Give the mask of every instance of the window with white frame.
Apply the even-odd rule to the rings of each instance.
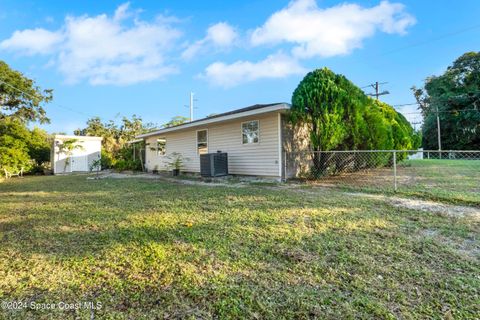
[[[208,131],[206,130],[201,130],[197,131],[197,152],[199,155],[203,154],[208,153]]]
[[[161,139],[157,139],[157,154],[158,156],[162,156],[166,154],[166,139],[164,138],[159,138]]]
[[[259,141],[259,121],[257,120],[252,120],[254,121],[243,122],[242,125],[242,143],[245,144],[251,144],[258,143]]]

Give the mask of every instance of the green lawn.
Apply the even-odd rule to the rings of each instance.
[[[221,319],[402,318],[406,319],[435,318],[476,319],[480,313],[480,221],[472,216],[455,217],[394,207],[382,200],[349,195],[336,190],[310,188],[294,190],[256,185],[241,187],[212,187],[176,184],[154,180],[128,179],[87,180],[85,176],[29,177],[0,183],[0,301],[20,301],[42,303],[91,301],[101,303],[103,308],[95,311],[96,319]],[[26,309],[11,311],[0,308],[0,319],[89,319],[90,311],[83,309],[67,311]]]
[[[398,169],[399,179],[399,192],[410,195],[424,196],[443,201],[461,202],[480,206],[480,160],[453,160],[425,159],[423,160],[408,160],[400,164]]]
[[[424,159],[422,160],[405,160],[400,162],[397,167],[397,195],[410,196],[451,203],[464,204],[480,207],[480,160],[468,160]],[[383,167],[334,176],[323,177],[312,183],[323,184],[348,190],[358,190],[368,192],[394,194],[394,176],[393,167]]]

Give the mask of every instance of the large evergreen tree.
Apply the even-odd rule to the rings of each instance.
[[[360,91],[344,77],[336,74],[326,68],[308,73],[295,90],[292,98],[291,119],[295,124],[300,123],[307,123],[310,129],[310,134],[311,146],[314,151],[329,150],[335,149],[339,147],[353,148],[353,135],[351,131],[352,125],[357,119],[359,109],[363,103]]]
[[[310,130],[310,143],[313,151],[345,150],[402,149],[413,149],[418,147],[418,140],[409,122],[389,105],[367,97],[363,91],[342,75],[337,74],[326,68],[322,68],[308,73],[295,90],[292,98],[291,119],[294,124],[306,124]]]
[[[422,127],[422,145],[424,149],[438,149],[437,128],[437,109],[440,120],[442,150],[480,150],[480,52],[469,52],[458,58],[446,71],[443,75],[428,77],[423,88],[412,88],[423,116],[424,123]]]
[[[308,126],[310,133],[310,146],[313,151],[352,150],[407,150],[416,149],[419,145],[419,139],[408,121],[390,106],[366,96],[363,91],[342,75],[336,74],[325,68],[315,70],[307,74],[293,93],[290,118],[294,125]],[[325,170],[335,170],[339,172],[353,161],[356,167],[385,165],[391,161],[392,153],[379,154],[371,159],[350,159],[350,157],[334,158],[335,165],[331,165],[333,154],[322,154],[314,151],[312,174],[316,176],[323,175]],[[399,154],[400,158],[406,154]],[[330,160],[330,166],[326,165]]]

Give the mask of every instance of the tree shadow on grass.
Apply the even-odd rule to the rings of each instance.
[[[415,304],[435,305],[435,300],[423,302],[414,297],[394,307],[385,301],[384,293],[399,294],[406,290],[420,290],[428,297],[427,288],[422,287],[427,280],[435,284],[435,279],[422,279],[418,282],[402,283],[402,287],[391,287],[393,281],[404,281],[414,264],[424,267],[430,263],[421,251],[432,248],[421,248],[413,241],[406,240],[394,225],[381,227],[370,219],[363,219],[357,227],[335,226],[316,232],[303,231],[301,235],[282,238],[280,233],[270,232],[276,228],[283,229],[286,225],[273,222],[264,224],[259,232],[250,229],[251,225],[225,225],[225,221],[214,221],[185,225],[153,226],[132,226],[101,232],[72,232],[64,240],[65,247],[54,250],[45,246],[34,248],[22,248],[21,255],[41,255],[43,260],[53,256],[63,268],[71,268],[70,262],[75,261],[77,276],[96,279],[93,284],[82,287],[54,287],[51,292],[40,292],[36,299],[45,300],[60,296],[82,298],[103,301],[104,309],[97,312],[100,317],[114,314],[135,317],[147,317],[153,313],[167,318],[256,317],[264,318],[287,317],[314,318],[329,315],[333,318],[346,314],[355,317],[383,317],[389,314],[399,315],[409,312]],[[76,246],[68,241],[78,238],[106,246],[101,249],[85,246]],[[117,277],[119,282],[115,286],[103,277],[107,274]],[[87,264],[78,266],[78,261],[91,256]],[[389,278],[392,273],[397,273],[388,281],[380,281],[378,276]],[[444,265],[438,265],[443,275],[448,276]],[[119,247],[124,249],[110,254]],[[421,275],[421,269],[415,271]]]
[[[0,223],[1,241],[4,250],[14,249],[23,254],[40,254],[70,257],[89,255],[98,253],[118,245],[132,245],[139,246],[151,243],[190,243],[196,245],[208,245],[207,249],[213,249],[216,245],[231,241],[236,245],[243,245],[247,243],[246,234],[250,236],[250,245],[254,248],[259,237],[271,241],[287,241],[289,237],[295,242],[297,236],[290,235],[290,231],[307,234],[321,232],[329,229],[336,230],[343,226],[327,226],[328,221],[322,221],[318,219],[293,215],[279,218],[269,219],[263,217],[256,217],[254,213],[241,212],[248,216],[244,218],[237,216],[232,218],[228,214],[222,215],[215,214],[211,219],[206,215],[202,216],[200,221],[188,219],[199,219],[193,215],[183,215],[176,218],[174,214],[168,214],[172,220],[131,220],[132,215],[128,213],[121,215],[112,215],[114,219],[106,223],[104,214],[86,215],[73,222],[68,220],[68,215],[60,216],[67,221],[59,221],[57,215],[47,216],[27,216]],[[363,217],[358,213],[349,213],[350,223],[357,223],[359,228],[374,228],[379,219]],[[84,220],[96,227],[91,227],[83,225]],[[157,213],[150,213],[147,218],[155,217]],[[104,226],[96,226],[99,222],[104,222]],[[316,229],[316,224],[322,224],[321,228]],[[134,217],[145,218],[135,214]],[[298,222],[300,230],[296,230]]]
[[[0,196],[8,194],[8,199],[0,199],[1,266],[9,275],[3,283],[11,289],[0,288],[6,297],[44,299],[100,299],[106,307],[98,313],[101,318],[115,314],[119,318],[163,318],[276,318],[355,317],[384,317],[391,308],[386,304],[385,292],[400,296],[405,292],[423,291],[423,297],[429,297],[431,288],[438,288],[438,278],[429,279],[433,286],[425,286],[425,277],[438,274],[447,279],[456,274],[457,263],[448,250],[431,242],[419,242],[400,229],[398,219],[402,219],[397,210],[381,211],[382,201],[337,198],[334,192],[314,195],[266,190],[261,188],[234,188],[185,186],[155,181],[108,180],[85,182],[84,177],[55,177],[45,180],[26,181],[27,185],[9,186],[0,192]],[[420,299],[414,296],[398,309],[406,312]],[[55,283],[43,273],[62,274],[61,281]],[[463,263],[463,271],[474,275],[474,265]],[[468,295],[463,287],[455,291],[456,297]],[[439,294],[435,303],[427,303],[428,310],[438,307]],[[41,274],[24,275],[31,268]],[[461,282],[449,281],[449,290],[456,290],[451,286]],[[378,275],[391,279],[380,282]]]

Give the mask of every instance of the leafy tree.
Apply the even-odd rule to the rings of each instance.
[[[175,116],[168,122],[161,126],[165,128],[170,127],[176,126],[187,122],[189,121],[189,118],[182,116]]]
[[[363,91],[342,75],[335,74],[330,70],[325,68],[315,70],[307,74],[295,90],[292,97],[292,105],[290,113],[290,119],[293,124],[307,125],[310,133],[310,146],[313,151],[348,150],[399,149],[414,149],[418,147],[418,141],[412,127],[404,117],[395,111],[393,107],[365,96]],[[321,173],[325,158],[315,151],[313,160],[315,172]]]
[[[71,156],[73,155],[73,151],[77,149],[83,149],[83,146],[79,145],[78,143],[78,139],[68,139],[63,141],[58,145],[58,149],[57,154],[59,155],[63,154],[66,155],[63,172],[66,172],[66,168],[67,168],[71,161]]]
[[[29,130],[24,122],[16,118],[9,117],[4,119],[0,120],[0,167],[4,167],[8,170],[17,171],[23,167],[26,172],[33,169],[37,170],[42,165],[50,160],[51,141],[50,136],[44,130],[37,128]]]
[[[115,125],[113,121],[111,121],[107,123],[102,123],[102,121],[100,117],[93,117],[95,118],[88,119],[86,123],[87,125],[88,126],[83,129],[78,129],[74,131],[75,136],[76,135],[87,136],[101,136],[110,135],[114,132]]]
[[[373,148],[388,150],[392,149],[397,150],[414,150],[421,146],[419,134],[415,132],[411,125],[405,117],[389,105],[380,101],[369,98],[370,105],[365,109],[364,118],[367,124],[368,132],[375,135],[376,133],[376,138],[368,142],[366,148],[375,149]],[[372,121],[371,116],[378,113],[379,111],[381,115]]]
[[[93,160],[89,168],[89,169],[91,172],[95,171],[96,173],[96,179],[100,178],[99,177],[99,171],[101,170],[102,166],[101,159],[97,159]]]
[[[87,126],[82,129],[78,129],[74,131],[74,135],[87,136],[98,136],[103,137],[102,144],[102,150],[107,154],[111,155],[117,152],[121,147],[118,140],[120,134],[119,129],[115,123],[111,120],[105,123],[103,123],[100,117],[95,117],[87,120]],[[103,159],[103,153],[102,156]]]
[[[314,151],[375,149],[402,149],[415,147],[413,129],[407,120],[392,107],[386,104],[366,96],[363,91],[342,75],[335,74],[330,70],[325,68],[315,70],[307,74],[293,93],[290,120],[295,124],[304,124],[309,127],[311,147]]]
[[[26,172],[33,167],[33,164],[29,154],[29,143],[31,136],[29,130],[19,119],[11,118],[6,118],[1,120],[0,121],[0,167],[4,168],[10,171],[18,171],[23,167]]]
[[[132,140],[138,135],[154,129],[154,124],[150,123],[144,123],[140,117],[133,115],[130,119],[126,117],[122,118],[121,124],[117,125],[113,120],[103,123],[99,117],[92,118],[87,121],[87,127],[73,131],[76,135],[97,136],[103,137],[102,144],[102,168],[108,168],[117,167],[117,161],[120,168],[125,169],[134,169],[141,168],[141,163],[137,160],[133,161],[133,149],[131,145],[127,143]]]
[[[344,77],[336,74],[326,68],[308,73],[295,90],[292,98],[291,119],[294,124],[300,123],[304,123],[308,125],[310,130],[310,140],[313,151],[331,150],[337,148],[349,138],[349,128],[351,128],[347,122],[354,122],[357,115],[357,108],[354,106],[360,106],[363,101],[359,101],[362,97],[357,88]],[[347,149],[353,147],[344,145]]]
[[[12,69],[4,62],[0,60],[0,120],[10,117],[18,119],[25,122],[34,121],[38,121],[42,123],[50,122],[41,104],[51,102],[53,89],[43,90],[36,85],[34,81],[26,77],[21,73]]]
[[[133,140],[136,136],[150,131],[154,129],[155,125],[152,123],[144,123],[142,118],[133,115],[131,120],[125,117],[122,120],[122,124],[120,128],[120,138],[123,143]]]
[[[438,149],[437,132],[437,109],[441,125],[441,134],[442,150],[480,150],[480,52],[467,52],[452,63],[443,75],[429,77],[422,88],[413,87],[412,90],[423,116],[422,137],[422,145],[424,149]]]
[[[50,161],[50,156],[52,140],[52,136],[48,134],[45,130],[36,127],[30,131],[30,138],[28,147],[29,151],[29,155],[33,161],[35,161],[36,165],[40,166],[45,163]]]
[[[43,130],[36,128],[30,131],[26,126],[29,121],[38,121],[42,123],[50,122],[42,105],[52,100],[52,90],[43,90],[38,87],[33,80],[26,77],[21,73],[12,69],[4,62],[0,60],[0,167],[4,167],[8,170],[17,171],[22,167],[27,171],[48,161],[50,156],[50,146],[49,135]]]

